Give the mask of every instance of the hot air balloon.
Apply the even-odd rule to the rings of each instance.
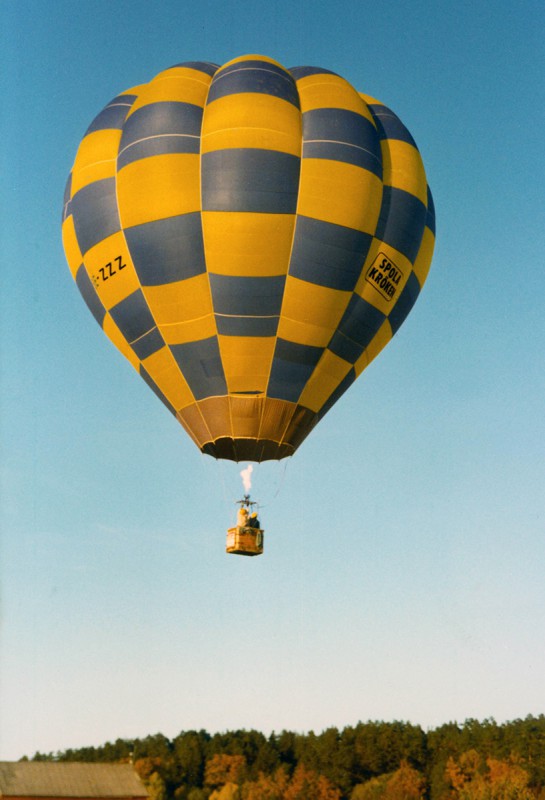
[[[285,68],[272,58],[249,54],[220,66],[207,62],[183,62],[160,73],[149,82],[119,93],[95,118],[82,138],[65,191],[62,238],[70,270],[84,299],[101,328],[181,424],[202,452],[221,459],[261,461],[289,456],[395,334],[413,306],[426,279],[434,247],[434,209],[421,157],[410,132],[387,106],[353,88],[342,76],[318,67]]]

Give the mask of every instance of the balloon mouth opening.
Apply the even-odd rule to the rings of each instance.
[[[229,395],[204,398],[178,411],[176,417],[202,453],[213,457],[237,462],[278,460],[292,456],[319,420],[319,416],[309,409],[293,402],[268,397],[250,398]]]
[[[260,462],[270,460],[280,460],[294,454],[296,448],[291,444],[265,439],[254,439],[222,437],[214,441],[206,443],[200,448],[202,452],[215,458],[229,460],[237,462],[242,461],[251,461]]]

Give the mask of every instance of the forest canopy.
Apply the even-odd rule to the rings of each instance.
[[[205,731],[183,731],[172,740],[159,733],[141,739],[121,740],[95,747],[87,747],[46,754],[36,753],[32,760],[132,763],[148,789],[150,800],[545,800],[545,714],[498,724],[491,718],[481,722],[470,718],[462,724],[452,722],[428,731],[407,722],[367,722],[339,729],[331,727],[318,734],[284,731],[267,736],[253,729],[211,734]]]

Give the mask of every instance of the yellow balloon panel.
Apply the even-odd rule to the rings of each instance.
[[[187,102],[204,108],[210,83],[210,78],[195,70],[173,68],[162,73],[142,88],[131,108],[129,115],[133,114],[139,109],[150,104],[162,102]]]
[[[119,171],[117,177],[117,191],[120,219],[123,227],[132,227],[155,220],[167,218],[200,210],[200,167],[198,155],[175,153],[151,157],[132,162]]]
[[[203,122],[201,153],[239,147],[261,148],[289,153],[299,156],[301,151],[301,116],[298,109],[280,98],[259,93],[220,97],[207,107]]]
[[[181,372],[179,367],[168,348],[162,348],[142,361],[143,366],[155,385],[160,386],[165,397],[174,410],[190,404],[194,400],[190,389]]]
[[[278,331],[278,335],[282,338],[305,345],[312,345],[318,347],[326,347],[338,325],[350,299],[351,294],[346,291],[342,291],[304,281],[288,275],[284,292],[281,317]]]
[[[385,140],[382,144],[382,151],[384,175],[384,183],[402,190],[417,198],[425,205],[427,201],[427,188],[425,172],[420,155],[416,148],[411,143],[395,140]]]
[[[132,348],[127,341],[125,337],[119,329],[111,317],[107,314],[104,318],[102,325],[104,332],[112,343],[131,364],[135,369],[139,370],[140,366],[140,361]]]
[[[413,268],[421,287],[423,286],[427,278],[431,264],[435,242],[435,235],[427,226],[423,234],[422,241]]]
[[[72,188],[73,195],[82,188],[101,179],[114,177],[116,173],[116,158],[121,136],[120,132],[115,130],[101,130],[88,134],[82,142],[78,151],[72,172],[73,177]]]
[[[351,365],[341,358],[326,349],[304,389],[300,399],[301,405],[317,413],[320,410],[350,371]]]
[[[304,112],[320,108],[336,108],[357,113],[367,118],[372,124],[372,116],[365,103],[360,96],[348,82],[332,74],[312,74],[297,81],[298,90],[301,98],[301,107]]]
[[[265,394],[275,347],[275,337],[245,337],[219,336],[219,346],[229,394]]]
[[[297,211],[300,215],[370,233],[375,229],[381,205],[382,189],[380,181],[371,173],[351,164],[329,160],[307,158],[304,163],[301,176],[301,193]]]
[[[146,287],[144,293],[151,311],[159,327],[176,325],[200,320],[204,317],[212,317],[213,312],[208,276],[204,273],[196,276],[168,284]]]
[[[201,216],[208,271],[218,275],[248,277],[270,277],[287,274],[295,226],[295,215],[234,211],[229,212],[213,211],[204,211]]]
[[[189,344],[200,339],[211,338],[215,336],[217,331],[215,318],[213,314],[208,314],[188,321],[173,323],[168,325],[160,326],[161,333],[167,345],[178,345]]]

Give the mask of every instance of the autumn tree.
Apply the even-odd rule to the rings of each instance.
[[[459,800],[469,800],[469,796],[475,800],[479,797],[484,797],[485,787],[485,782],[483,773],[484,767],[483,759],[476,750],[472,749],[461,754],[457,759],[452,756],[448,758],[445,771],[446,777],[451,787],[451,799],[459,798]]]
[[[260,774],[256,780],[247,782],[242,785],[240,796],[241,800],[341,800],[342,792],[330,782],[325,776],[307,768],[303,764],[299,764],[296,768],[291,779],[284,768],[278,768],[273,775]]]
[[[246,760],[244,756],[240,755],[232,755],[220,753],[213,756],[206,763],[204,783],[212,787],[221,787],[229,783],[238,784],[242,781],[246,767]]]
[[[488,775],[493,800],[532,800],[533,796],[532,792],[528,789],[529,776],[526,770],[521,767],[517,760],[512,758],[507,762],[490,758],[487,759]]]
[[[386,784],[389,778],[389,774],[386,774],[381,776],[372,778],[364,783],[357,784],[354,788],[350,796],[350,800],[383,800]]]
[[[232,782],[228,782],[221,787],[213,791],[209,796],[209,800],[240,800],[240,788],[238,784]]]
[[[341,800],[341,791],[336,787],[324,776],[306,768],[303,764],[299,764],[296,768],[292,777],[284,793],[282,800]]]
[[[208,800],[208,793],[203,790],[204,789],[197,787],[193,787],[195,788],[190,789],[186,796],[187,800]]]
[[[241,788],[241,796],[242,800],[283,800],[289,781],[288,774],[284,768],[279,768],[272,774],[260,773],[256,780],[244,783]]]
[[[351,795],[351,800],[422,800],[425,793],[426,783],[423,774],[409,765],[407,761],[402,761],[398,770],[372,779],[355,787]]]
[[[140,778],[144,782],[148,781],[151,775],[161,767],[162,761],[161,757],[150,757],[146,756],[146,757],[139,758],[134,761],[134,768]]]
[[[501,760],[490,757],[484,759],[475,749],[462,754],[459,759],[449,758],[447,763],[446,774],[451,786],[451,794],[452,800],[533,800],[534,795],[528,787],[529,775],[519,762],[518,757],[512,756],[505,760]]]
[[[163,759],[159,756],[148,756],[139,758],[134,761],[134,768],[147,789],[150,800],[167,800],[167,790],[166,783],[161,773],[163,763]]]
[[[424,776],[417,770],[411,767],[407,761],[402,761],[399,768],[389,778],[386,784],[385,800],[420,800],[424,797],[426,785]]]
[[[150,800],[167,800],[167,793],[166,784],[164,780],[158,772],[153,772],[145,783]]]

